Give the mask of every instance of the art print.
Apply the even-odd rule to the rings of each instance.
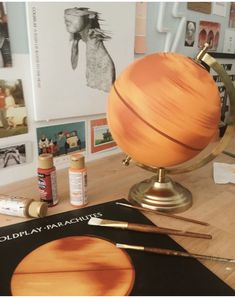
[[[235,2],[231,2],[230,6],[229,21],[229,27],[234,28],[235,28]]]
[[[135,30],[135,45],[134,50],[136,54],[142,54],[146,53],[146,47],[147,47],[146,43],[147,23],[147,2],[137,2],[136,5],[136,11]]]
[[[37,128],[37,133],[38,153],[39,155],[45,153],[51,153],[55,157],[66,155],[73,152],[78,151],[83,151],[86,149],[85,130],[85,121],[80,121],[82,122],[63,124],[50,126]]]
[[[12,56],[11,52],[9,35],[8,26],[7,14],[5,2],[0,2],[0,68],[3,67],[11,67],[12,65]]]
[[[0,79],[0,138],[5,137],[13,136],[26,133],[28,132],[27,117],[27,111],[25,105],[22,82],[20,79],[14,80],[6,80]]]
[[[24,144],[19,144],[17,145],[5,147],[0,148],[0,169],[3,168],[3,169],[17,165],[26,163],[26,145]]]
[[[216,50],[218,46],[219,43],[220,33],[221,24],[220,23],[205,21],[200,21],[199,26],[199,31],[198,46],[199,48],[203,48],[204,44],[207,43],[209,44],[209,50]]]
[[[108,126],[106,117],[101,119],[95,119],[90,121],[91,133],[91,153],[94,153],[109,149],[115,147],[116,147],[116,145],[115,141],[114,141]]]
[[[135,5],[134,3],[93,3],[74,3],[69,2],[45,3],[36,2],[27,4],[29,38],[30,42],[30,56],[32,67],[34,96],[35,116],[36,120],[44,120],[105,113],[108,94],[116,77],[127,65],[133,61],[134,55],[133,49],[134,45]]]
[[[185,44],[183,44],[187,47],[192,47],[194,46],[195,38],[196,26],[196,22],[191,21],[187,21],[186,24],[185,40]]]

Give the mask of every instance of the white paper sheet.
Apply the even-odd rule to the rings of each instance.
[[[216,184],[220,184],[235,183],[235,164],[231,164],[215,162],[213,164],[213,174],[214,180]]]

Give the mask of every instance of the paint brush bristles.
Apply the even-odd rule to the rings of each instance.
[[[120,205],[134,209],[141,210],[139,211],[149,212],[158,215],[165,216],[170,218],[174,218],[180,220],[202,225],[206,226],[210,225],[208,223],[193,219],[180,216],[172,214],[168,214],[166,213],[153,210],[152,210],[145,208],[135,206],[131,206],[133,205],[117,202],[115,203],[118,205]]]
[[[147,225],[143,224],[131,223],[120,221],[110,220],[98,218],[91,218],[88,222],[89,225],[104,226],[109,227],[126,229],[134,231],[142,232],[151,233],[165,234],[182,236],[189,237],[208,239],[211,239],[212,237],[211,235],[194,232],[186,231],[179,230],[161,227],[158,227],[154,225]]]
[[[158,254],[173,256],[187,257],[191,258],[195,258],[207,260],[223,262],[235,263],[235,259],[231,259],[227,258],[212,256],[198,254],[185,252],[177,251],[169,249],[166,249],[154,247],[148,247],[140,246],[125,244],[121,244],[117,243],[116,246],[116,247],[124,249],[140,250],[141,251],[150,252]]]

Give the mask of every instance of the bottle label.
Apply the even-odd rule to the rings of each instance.
[[[69,171],[69,177],[70,197],[70,203],[73,205],[77,206],[81,206],[87,204],[87,175],[86,171],[81,172],[77,172]]]
[[[40,192],[40,199],[45,202],[47,202],[49,206],[52,206],[58,203],[57,192],[56,172],[55,170],[48,173],[38,173],[38,184]]]
[[[3,214],[10,215],[14,216],[25,217],[26,200],[13,197],[0,197],[0,213]]]

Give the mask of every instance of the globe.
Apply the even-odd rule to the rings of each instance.
[[[206,69],[188,57],[175,53],[156,53],[137,60],[128,66],[119,76],[114,83],[109,94],[107,114],[108,124],[113,137],[121,149],[134,160],[145,165],[156,167],[167,167],[180,164],[194,157],[208,145],[218,129],[221,108],[218,87]]]

